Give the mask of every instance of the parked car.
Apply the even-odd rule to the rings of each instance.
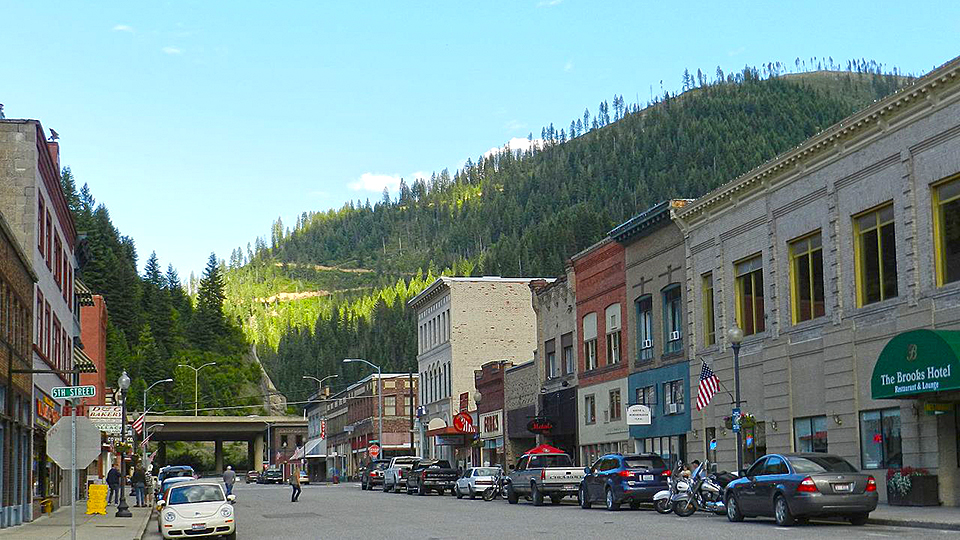
[[[194,478],[187,476],[182,476],[180,477],[171,477],[167,478],[161,483],[156,495],[157,508],[160,509],[160,503],[166,496],[166,494],[171,487],[176,484],[195,480]]]
[[[361,490],[369,490],[373,488],[373,486],[380,485],[382,486],[384,482],[384,472],[390,465],[390,460],[384,459],[377,459],[379,460],[374,460],[367,466],[365,471],[361,478]]]
[[[463,474],[458,478],[454,486],[454,493],[458,499],[468,495],[471,500],[494,484],[502,472],[500,467],[472,467],[465,470]]]
[[[165,539],[191,537],[222,537],[228,540],[236,540],[236,524],[233,506],[235,495],[226,496],[220,483],[213,481],[192,481],[180,483],[171,487],[166,497],[159,505],[158,526],[161,536]]]
[[[594,502],[603,502],[608,510],[617,511],[623,503],[628,503],[632,509],[636,509],[644,502],[652,502],[655,494],[659,491],[668,489],[668,480],[671,472],[661,457],[655,454],[629,454],[611,453],[600,457],[592,466],[585,469],[585,475],[580,485],[579,500],[582,508],[589,509]]]
[[[516,504],[521,496],[530,496],[535,506],[542,506],[545,497],[549,497],[553,504],[559,504],[565,496],[578,496],[580,483],[584,476],[584,469],[575,467],[570,456],[558,449],[545,445],[541,445],[524,454],[508,476],[507,497],[509,504]]]
[[[158,474],[158,481],[162,484],[165,479],[172,477],[188,477],[196,479],[198,476],[190,465],[179,465],[177,466],[168,466],[161,468]]]
[[[779,526],[788,526],[815,516],[836,516],[845,518],[855,525],[866,524],[870,512],[876,509],[878,502],[877,485],[874,476],[861,472],[840,456],[820,453],[793,454],[771,454],[761,457],[739,478],[730,482],[726,490],[725,500],[727,516],[730,521],[741,521],[746,517],[773,516]]]
[[[246,484],[254,483],[258,483],[259,478],[259,474],[256,470],[251,470],[246,473],[245,480]]]
[[[310,480],[309,476],[306,471],[300,469],[299,474],[299,479],[301,484],[304,485],[308,485],[310,484]]]
[[[410,469],[406,484],[406,494],[413,494],[426,495],[431,491],[435,491],[442,496],[447,489],[453,492],[453,488],[459,475],[456,469],[452,468],[447,460],[419,460]]]
[[[412,465],[421,459],[419,456],[398,456],[391,459],[388,468],[384,470],[384,482],[383,489],[384,493],[392,491],[399,493],[401,489],[406,487],[407,478]]]
[[[258,475],[258,483],[265,484],[273,484],[271,483],[282,484],[283,482],[283,475],[282,471],[278,468],[271,468]]]

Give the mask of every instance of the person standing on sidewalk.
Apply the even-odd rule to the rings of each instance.
[[[290,480],[290,483],[292,487],[292,495],[291,502],[297,502],[301,492],[301,486],[299,468],[297,467],[293,467]]]
[[[108,493],[107,504],[118,504],[119,498],[119,493],[120,473],[115,462],[106,476],[106,481],[108,488]]]
[[[236,473],[229,464],[223,474],[223,481],[225,485],[227,495],[232,494],[233,489],[236,479]]]
[[[141,507],[146,506],[145,499],[146,476],[143,468],[138,466],[135,470],[131,478],[131,482],[135,490],[136,502],[136,507]]]

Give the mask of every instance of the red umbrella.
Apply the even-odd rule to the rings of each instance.
[[[526,452],[526,454],[561,454],[565,453],[564,451],[555,447],[545,444],[541,444]]]

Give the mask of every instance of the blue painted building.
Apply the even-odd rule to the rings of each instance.
[[[639,404],[648,406],[651,411],[651,424],[630,426],[629,431],[637,452],[655,452],[669,461],[677,458],[686,460],[686,438],[691,426],[691,409],[695,404],[690,398],[690,386],[688,362],[684,360],[669,365],[637,372],[630,375],[628,381],[628,388],[631,399],[630,405]]]

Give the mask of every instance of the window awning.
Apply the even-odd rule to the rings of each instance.
[[[919,395],[960,389],[960,331],[938,331],[921,329],[902,333],[892,338],[882,351],[875,365],[871,379],[871,398],[878,399],[914,398]]]
[[[83,350],[78,347],[74,347],[74,368],[80,373],[97,373],[96,365]]]
[[[93,301],[93,292],[79,279],[75,279],[74,284],[75,291],[80,305],[83,306],[90,307],[95,305]]]

